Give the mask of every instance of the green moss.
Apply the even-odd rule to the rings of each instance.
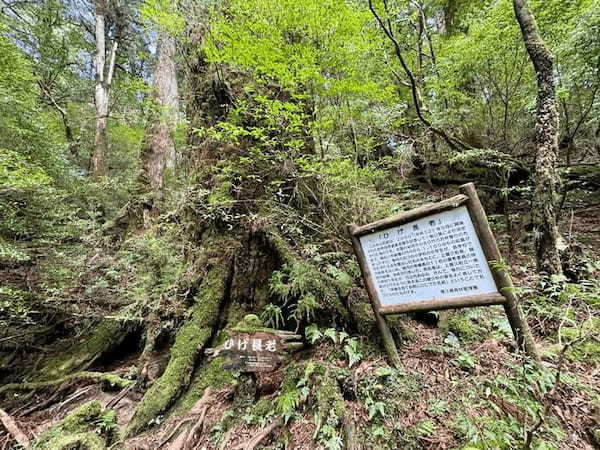
[[[593,430],[592,434],[596,445],[600,446],[600,428],[597,428]]]
[[[116,416],[112,410],[103,411],[99,401],[91,401],[81,406],[67,416],[41,435],[39,439],[33,444],[33,449],[50,449],[57,450],[80,449],[97,450],[106,448],[105,440],[100,437],[95,431],[100,430],[106,440],[111,441],[113,437],[113,432],[116,426]]]
[[[272,399],[268,398],[262,398],[251,408],[250,413],[255,416],[260,417],[265,417],[269,415],[274,409],[274,405]]]
[[[171,349],[170,360],[163,374],[146,393],[136,410],[134,416],[125,431],[125,436],[131,436],[146,427],[160,414],[164,413],[169,406],[177,399],[189,384],[194,366],[199,355],[212,335],[219,316],[220,305],[223,298],[229,273],[228,264],[221,262],[210,269],[201,287],[193,307],[191,317],[178,332],[174,343]]]
[[[600,344],[597,339],[597,334],[594,330],[600,330],[600,318],[595,318],[584,322],[579,328],[564,327],[561,331],[563,342],[573,342],[573,344],[567,351],[567,355],[571,360],[580,361],[596,362],[600,361]]]
[[[208,387],[217,390],[229,384],[236,384],[236,380],[230,372],[222,368],[225,361],[225,357],[218,357],[208,361],[200,368],[196,372],[188,389],[179,402],[175,411],[176,414],[182,414],[188,411],[202,396]]]
[[[397,315],[395,316],[389,316],[386,319],[391,330],[391,331],[403,341],[411,341],[415,339],[416,335],[414,331],[406,325],[406,317],[401,315]]]
[[[92,361],[109,349],[119,344],[126,335],[127,327],[124,323],[112,320],[106,319],[101,322],[93,329],[89,333],[85,333],[85,338],[75,346],[55,357],[43,368],[32,377],[36,380],[47,380],[61,377],[74,371],[84,368]]]
[[[107,448],[104,441],[97,435],[91,432],[86,433],[79,433],[59,436],[47,442],[47,449],[58,450],[104,450]]]
[[[219,204],[230,202],[234,200],[230,193],[232,184],[228,181],[224,181],[217,186],[212,189],[207,199],[208,205],[221,205]]]
[[[332,426],[338,426],[345,412],[344,401],[336,378],[327,373],[318,377],[316,382],[318,387],[316,394],[316,401],[318,412],[321,416],[327,418],[327,423]]]
[[[323,445],[331,439],[339,438],[340,431],[338,431],[341,427],[346,411],[344,400],[337,379],[326,370],[325,373],[318,375],[316,379],[316,413],[317,439]]]
[[[445,312],[440,314],[440,319],[438,325],[440,329],[446,333],[448,332],[452,332],[466,342],[476,340],[480,332],[479,328],[468,318],[464,316],[461,312]]]
[[[231,329],[232,331],[241,332],[251,333],[259,331],[271,332],[276,330],[265,328],[263,323],[257,315],[253,314],[248,314]]]
[[[561,328],[561,338],[562,344],[557,343],[544,348],[542,351],[548,357],[556,357],[560,355],[563,350],[564,344],[572,343],[566,352],[566,356],[573,361],[596,362],[600,361],[600,344],[598,341],[596,330],[600,329],[600,318],[594,318],[586,321],[577,327],[565,327]]]
[[[60,385],[68,381],[83,380],[98,380],[102,382],[104,390],[119,390],[129,386],[134,382],[132,380],[124,379],[117,375],[109,373],[83,371],[68,375],[63,377],[48,381],[31,382],[8,384],[0,387],[0,393],[8,391],[33,391],[52,387]]]

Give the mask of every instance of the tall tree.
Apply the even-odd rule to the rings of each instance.
[[[145,181],[154,194],[154,200],[162,199],[164,184],[165,170],[174,167],[175,159],[175,146],[173,136],[173,131],[177,121],[179,109],[179,97],[175,59],[176,43],[174,38],[166,29],[161,29],[158,40],[156,60],[154,74],[153,113],[150,117],[145,145],[142,150],[143,175]]]
[[[560,237],[557,222],[556,208],[557,204],[557,191],[559,180],[556,169],[558,150],[559,118],[556,97],[552,55],[541,36],[534,16],[526,0],[513,0],[514,11],[521,30],[524,43],[533,65],[537,80],[536,151],[535,176],[532,213],[533,217],[535,247],[538,270],[551,274],[561,274],[562,270],[559,251],[559,245]]]
[[[106,176],[108,170],[106,158],[108,144],[106,131],[109,112],[109,95],[114,73],[116,55],[118,43],[116,39],[114,40],[107,63],[106,52],[106,36],[105,32],[107,11],[107,0],[97,0],[95,6],[95,30],[96,52],[94,60],[94,64],[96,73],[95,80],[95,102],[96,112],[95,127],[94,150],[91,162],[91,170],[94,176]]]

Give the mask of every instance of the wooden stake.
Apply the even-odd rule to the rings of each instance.
[[[376,322],[383,340],[384,346],[392,364],[398,368],[401,364],[400,357],[391,332],[385,319],[380,313],[379,306],[375,292],[375,287],[365,259],[364,253],[355,232],[358,227],[354,223],[347,226],[352,241],[354,250],[357,257],[362,274],[365,281],[365,286],[370,299]]]
[[[519,349],[524,351],[538,362],[539,356],[527,322],[519,305],[512,280],[508,270],[500,266],[503,260],[492,232],[484,210],[473,183],[468,183],[460,187],[460,191],[468,197],[467,207],[484,252],[488,261],[498,263],[489,265],[500,293],[507,299],[504,308]]]

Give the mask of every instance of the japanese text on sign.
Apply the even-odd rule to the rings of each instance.
[[[269,352],[275,352],[277,349],[277,344],[275,339],[268,339],[263,342],[263,339],[257,338],[239,337],[235,339],[228,339],[223,345],[224,350],[236,350],[243,351],[250,350],[256,352],[266,351]],[[249,348],[249,343],[252,345]]]
[[[465,206],[429,216],[412,222],[360,237],[360,241],[365,257],[379,300],[383,306],[399,305],[404,303],[461,297],[498,292],[486,259],[470,218],[467,208]]]

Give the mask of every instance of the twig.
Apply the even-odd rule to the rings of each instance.
[[[59,386],[55,393],[42,402],[34,405],[19,415],[24,416],[28,415],[37,410],[42,409],[48,405],[52,403],[52,401],[58,397],[61,393],[69,384],[65,383],[63,385]],[[14,413],[16,414],[16,410]]]
[[[84,388],[76,392],[72,395],[70,396],[58,405],[55,406],[51,408],[51,410],[55,410],[60,411],[63,407],[69,403],[85,394],[91,390],[95,388],[96,387],[92,385]]]

